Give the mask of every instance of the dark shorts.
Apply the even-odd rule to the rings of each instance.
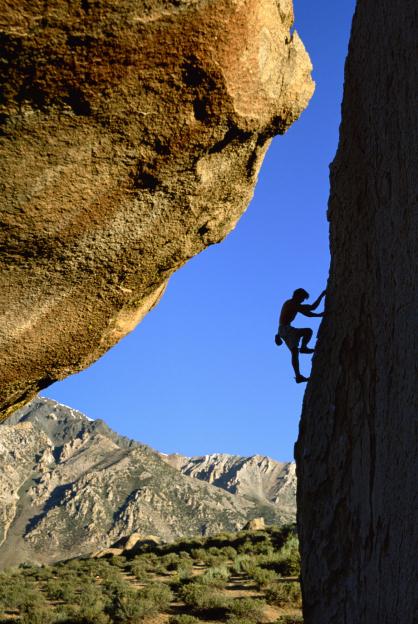
[[[291,351],[298,348],[299,344],[302,334],[301,330],[293,327],[289,325],[283,325],[279,327],[279,334],[287,346]]]

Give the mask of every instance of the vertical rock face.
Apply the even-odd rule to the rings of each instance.
[[[331,169],[331,193],[329,211],[332,260],[327,294],[326,315],[321,327],[311,380],[306,391],[299,439],[297,445],[299,525],[302,545],[305,624],[412,624],[418,621],[416,584],[418,527],[417,518],[418,310],[418,220],[417,197],[418,148],[418,91],[416,47],[418,36],[418,4],[413,0],[395,3],[390,0],[359,1],[354,19],[347,63],[339,149]]]
[[[0,341],[0,412],[6,414],[9,407],[27,401],[37,390],[90,364],[135,326],[160,297],[169,276],[195,254],[224,237],[232,229],[250,201],[261,162],[272,136],[284,132],[305,108],[313,92],[310,61],[296,32],[289,33],[294,19],[291,0],[81,0],[23,1],[16,4],[0,0],[0,35],[2,50],[0,69],[1,210]]]

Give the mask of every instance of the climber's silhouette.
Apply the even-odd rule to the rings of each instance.
[[[279,328],[275,338],[276,344],[279,345],[285,342],[292,355],[292,364],[295,374],[295,379],[297,383],[305,382],[309,379],[301,375],[299,365],[299,352],[309,354],[313,353],[314,349],[307,347],[313,333],[310,328],[296,328],[291,326],[291,323],[295,318],[298,312],[308,317],[322,317],[324,313],[315,313],[313,312],[318,306],[325,295],[324,290],[313,304],[302,304],[303,301],[309,298],[309,294],[303,288],[299,288],[294,291],[292,298],[288,300],[283,304],[280,315]],[[299,340],[302,339],[301,346],[299,350]]]

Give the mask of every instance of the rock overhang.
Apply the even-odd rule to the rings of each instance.
[[[177,3],[91,0],[71,3],[56,0],[52,3],[24,2],[17,9],[3,2],[2,40],[6,64],[2,67],[1,134],[3,207],[2,212],[1,307],[4,320],[0,329],[2,372],[0,407],[4,416],[50,383],[87,367],[134,327],[159,299],[171,274],[206,246],[221,241],[234,226],[251,199],[259,168],[271,137],[286,130],[300,115],[313,93],[310,60],[296,32],[290,33],[294,17],[289,0],[185,0]]]

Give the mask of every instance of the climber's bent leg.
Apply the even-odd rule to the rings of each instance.
[[[300,351],[302,353],[313,353],[314,351],[315,350],[307,346],[309,342],[312,337],[313,333],[312,329],[308,328],[305,328],[300,330],[301,338],[302,336],[302,341]]]

